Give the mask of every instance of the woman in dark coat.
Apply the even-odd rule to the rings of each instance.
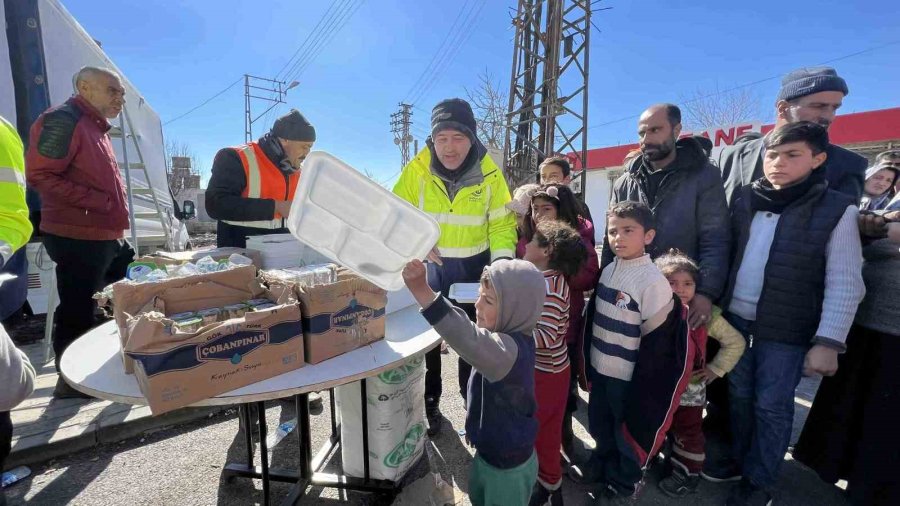
[[[794,459],[814,469],[825,482],[834,483],[841,479],[848,480],[847,495],[852,505],[900,505],[900,481],[896,472],[900,467],[900,437],[897,433],[897,418],[900,414],[900,293],[900,211],[885,214],[888,236],[868,243],[863,250],[864,259],[863,274],[867,291],[847,340],[847,352],[839,357],[839,369],[834,377],[824,378],[793,454]]]

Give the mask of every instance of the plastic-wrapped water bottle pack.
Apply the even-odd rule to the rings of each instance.
[[[204,256],[195,263],[188,262],[178,265],[168,265],[162,268],[154,263],[140,261],[129,264],[127,271],[126,278],[137,283],[153,282],[161,280],[215,272],[252,264],[252,260],[242,255],[235,253],[226,260],[215,261],[211,256]]]

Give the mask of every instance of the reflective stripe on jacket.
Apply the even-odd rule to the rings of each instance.
[[[2,260],[0,265],[5,264],[16,250],[22,247],[29,239],[32,233],[32,225],[29,219],[29,213],[25,198],[26,192],[25,164],[24,159],[24,146],[15,128],[0,116],[0,256]]]
[[[479,163],[483,176],[480,183],[460,188],[451,202],[444,182],[430,171],[431,153],[426,147],[404,168],[400,178],[394,187],[393,192],[431,216],[439,223],[441,235],[437,245],[442,258],[468,258],[489,250],[491,261],[501,257],[514,258],[517,235],[514,215],[505,206],[511,199],[506,182],[500,169],[486,154]]]
[[[243,166],[246,179],[246,185],[241,193],[244,198],[269,199],[277,201],[293,199],[300,176],[299,171],[287,176],[270,161],[256,141],[244,145],[233,148],[239,156]],[[272,220],[245,221],[221,220],[231,225],[274,230],[284,228],[283,217],[276,212]]]

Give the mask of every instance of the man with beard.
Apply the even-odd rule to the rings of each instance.
[[[813,67],[794,70],[783,77],[782,86],[776,101],[776,129],[786,124],[801,121],[810,121],[828,128],[834,120],[843,99],[849,92],[846,82],[831,67]],[[763,138],[725,148],[720,154],[718,160],[725,186],[727,199],[730,204],[734,190],[763,176]],[[830,188],[852,196],[857,202],[862,196],[867,162],[865,158],[836,145],[829,144],[824,169],[824,174]]]
[[[644,203],[652,210],[657,223],[657,235],[647,251],[654,257],[676,248],[698,262],[700,267],[700,277],[690,309],[689,321],[693,328],[708,323],[712,309],[712,304],[720,295],[728,276],[730,239],[729,217],[719,171],[709,160],[702,146],[692,136],[678,140],[682,128],[680,108],[672,104],[659,104],[650,107],[640,116],[638,127],[641,155],[634,158],[614,184],[610,205],[627,200]],[[605,237],[600,269],[611,262],[614,256]]]

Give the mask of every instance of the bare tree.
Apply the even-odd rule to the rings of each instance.
[[[681,107],[683,114],[683,121],[685,129],[690,131],[707,129],[753,119],[762,119],[764,113],[759,96],[748,87],[732,90],[720,90],[717,84],[714,90],[697,90],[690,94],[681,96]]]
[[[505,135],[506,115],[508,106],[507,99],[507,94],[503,89],[499,80],[495,81],[489,70],[485,69],[483,73],[478,76],[479,82],[474,89],[464,88],[476,118],[479,139],[489,148],[502,149]]]
[[[173,194],[177,196],[185,186],[184,170],[176,170],[173,166],[173,159],[177,158],[188,159],[190,167],[190,174],[195,175],[202,173],[199,161],[189,144],[171,138],[166,141],[165,147],[166,167],[169,186]]]

